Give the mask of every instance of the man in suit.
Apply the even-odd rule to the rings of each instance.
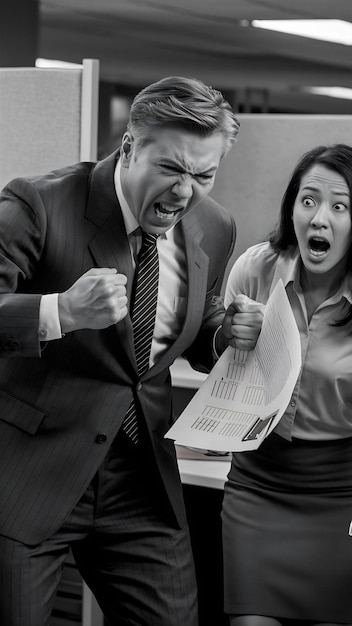
[[[168,77],[142,90],[132,103],[130,119],[119,150],[99,163],[81,163],[39,176],[13,180],[3,189],[0,199],[0,460],[0,621],[4,626],[39,626],[48,625],[62,566],[70,547],[81,572],[101,606],[108,624],[151,626],[197,626],[196,582],[180,481],[173,443],[163,437],[173,422],[169,367],[177,356],[184,355],[195,369],[210,371],[218,344],[228,343],[221,328],[224,312],[219,294],[222,278],[235,242],[235,225],[229,213],[209,197],[219,164],[238,135],[239,124],[221,93],[192,78]],[[156,317],[146,370],[139,370],[132,315],[134,288],[143,233],[155,234],[159,268]],[[126,424],[132,408],[133,427]]]

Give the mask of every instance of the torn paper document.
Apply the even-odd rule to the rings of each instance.
[[[174,440],[176,444],[205,450],[224,451],[240,451],[256,449],[264,439],[276,426],[287,408],[301,368],[301,349],[299,331],[281,279],[275,287],[266,305],[262,328],[255,349],[249,352],[228,347],[218,361],[200,388],[165,437]]]

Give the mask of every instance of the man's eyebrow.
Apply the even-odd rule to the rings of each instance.
[[[201,171],[196,173],[188,170],[188,167],[184,163],[172,160],[167,157],[160,157],[160,164],[168,166],[176,170],[182,170],[193,175],[198,176],[204,174],[208,174],[216,172],[218,168],[216,165],[210,165],[207,170]]]

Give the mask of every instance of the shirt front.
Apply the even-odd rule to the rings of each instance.
[[[259,302],[266,303],[274,287],[281,277],[300,333],[302,360],[302,367],[288,406],[274,432],[289,440],[293,437],[310,440],[328,440],[348,437],[352,437],[352,330],[350,324],[338,327],[331,325],[345,316],[352,301],[351,287],[346,279],[336,293],[317,308],[309,322],[303,293],[299,282],[301,262],[297,248],[291,248],[278,254],[272,248],[269,243],[265,242],[249,248],[235,263],[229,275],[225,295],[225,306],[229,306],[235,295],[242,293]]]

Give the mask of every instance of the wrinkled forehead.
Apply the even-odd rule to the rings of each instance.
[[[306,172],[302,176],[300,183],[300,190],[312,188],[328,190],[332,192],[341,193],[349,196],[350,194],[348,183],[340,173],[333,169],[321,164],[315,164]]]

